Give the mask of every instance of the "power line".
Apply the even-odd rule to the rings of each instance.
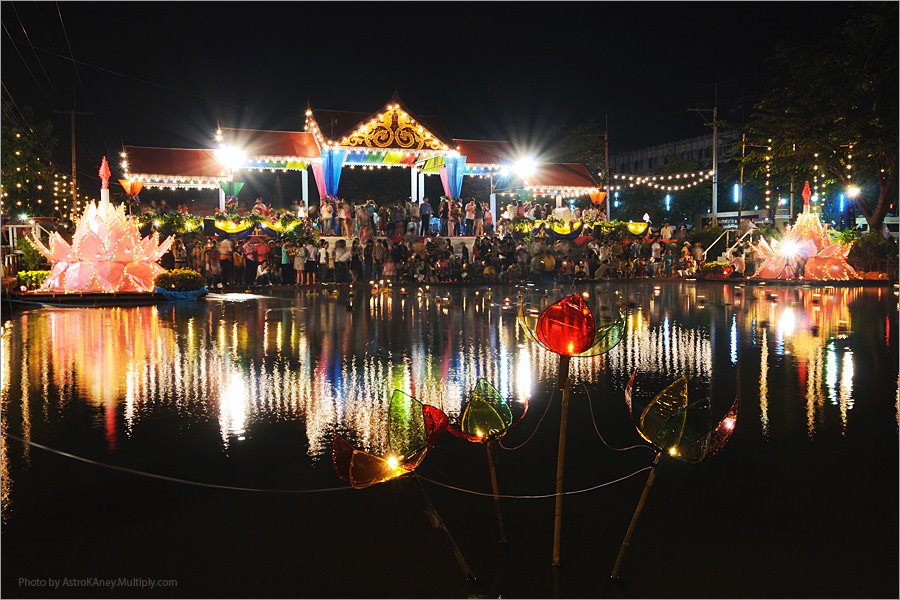
[[[201,95],[168,85],[140,78],[105,67],[69,57],[58,53],[52,50],[37,46],[36,49],[59,58],[117,76],[135,81],[152,86],[173,91],[193,98],[206,99],[206,97]],[[228,106],[249,111],[250,107],[225,101],[220,102]]]
[[[22,60],[25,67],[37,86],[39,90],[48,102],[53,102],[49,96],[45,91],[32,71],[26,60],[18,47],[18,46],[8,30],[5,24],[2,24],[3,29],[9,39],[12,43],[17,53]]]
[[[36,51],[28,33],[19,15],[14,3],[10,3],[14,11],[27,41],[37,62],[48,81],[52,90],[59,98],[59,93],[48,74],[36,52]]]
[[[78,81],[82,88],[86,102],[90,108],[90,103],[88,98],[86,89],[80,76],[77,65],[75,62],[74,55],[69,40],[60,7],[58,2],[55,3],[62,28],[69,52],[69,54],[73,61],[73,65]],[[73,105],[74,103],[74,97],[73,99]],[[74,89],[73,94],[74,96]]]

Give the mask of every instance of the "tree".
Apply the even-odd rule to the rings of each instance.
[[[773,182],[795,178],[800,190],[803,180],[813,181],[816,176],[820,185],[858,186],[862,192],[855,198],[856,205],[874,230],[880,228],[889,206],[896,199],[898,130],[898,12],[896,3],[856,4],[861,14],[848,22],[834,35],[808,36],[800,43],[780,46],[770,60],[773,74],[769,88],[748,123],[749,141],[765,146],[748,153],[745,162],[758,177],[764,177],[767,162]]]
[[[3,212],[25,213],[31,216],[62,216],[68,213],[67,181],[50,164],[50,155],[57,142],[52,133],[52,125],[48,120],[36,123],[31,109],[25,106],[21,111],[5,98],[2,103],[2,127],[0,131],[0,154]]]
[[[605,159],[605,132],[597,122],[593,119],[573,127],[566,132],[562,138],[562,142],[558,146],[558,152],[562,161],[567,162],[575,162],[584,164],[593,175],[603,170]]]

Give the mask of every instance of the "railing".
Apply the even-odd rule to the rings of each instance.
[[[733,233],[737,233],[737,229],[726,229],[712,242],[703,252],[703,260],[707,262],[707,256],[708,252],[714,248],[724,236],[726,239],[725,243],[728,247],[728,241],[730,237]]]

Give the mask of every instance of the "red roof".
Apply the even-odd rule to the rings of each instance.
[[[221,128],[225,143],[236,146],[245,152],[248,157],[273,156],[308,158],[320,158],[320,153],[318,145],[313,134],[309,132],[263,130],[251,129]]]
[[[539,166],[531,176],[526,179],[527,187],[557,188],[572,187],[599,188],[598,184],[584,165],[579,163],[547,163]]]
[[[214,150],[204,149],[159,148],[153,147],[125,146],[125,151],[129,165],[128,171],[132,174],[147,175],[158,175],[205,178],[214,177],[228,177],[226,166],[221,165],[216,159]]]
[[[466,156],[466,164],[496,164],[512,162],[515,155],[515,150],[512,144],[507,141],[475,140],[454,139],[452,145],[458,147],[460,154]]]

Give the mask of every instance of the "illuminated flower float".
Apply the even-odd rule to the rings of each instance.
[[[860,279],[859,275],[846,261],[852,245],[830,239],[827,232],[818,215],[810,211],[809,201],[811,194],[808,180],[803,189],[804,208],[793,227],[786,231],[781,241],[773,240],[771,247],[762,236],[758,245],[751,245],[763,259],[754,277],[766,279],[790,279],[796,277],[795,266],[800,261],[804,261],[802,277],[807,280],[839,280]]]
[[[625,332],[625,315],[621,314],[616,319],[598,326],[593,314],[581,295],[574,294],[550,305],[536,316],[531,312],[526,312],[523,300],[519,305],[518,321],[532,340],[548,350],[560,356],[557,388],[562,388],[559,444],[557,461],[556,494],[553,547],[553,566],[560,565],[560,550],[564,463],[570,389],[569,368],[572,357],[588,357],[606,353],[618,344]]]
[[[109,200],[108,184],[110,173],[107,161],[104,156],[99,174],[102,180],[101,199],[99,203],[90,202],[76,223],[76,230],[70,246],[56,231],[49,238],[49,249],[38,240],[31,240],[34,245],[52,264],[50,274],[38,292],[78,293],[153,292],[155,278],[166,270],[157,263],[173,242],[174,238],[170,236],[160,244],[158,233],[141,239],[137,220],[126,217],[124,205],[113,206]]]
[[[636,372],[632,374],[625,390],[626,407],[639,435],[648,443],[656,453],[648,477],[618,554],[611,578],[617,579],[633,534],[654,482],[658,464],[663,457],[689,463],[698,463],[719,453],[732,437],[737,424],[740,398],[736,397],[722,418],[716,421],[713,417],[711,399],[707,397],[693,403],[689,402],[687,377],[681,377],[654,396],[641,412],[638,419],[634,420],[633,395]]]

